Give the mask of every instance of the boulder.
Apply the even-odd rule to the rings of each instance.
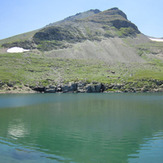
[[[73,92],[77,91],[78,85],[77,83],[69,83],[69,91],[72,92]]]
[[[64,85],[63,87],[62,85],[62,92],[64,93],[69,92],[69,86],[68,85]]]
[[[82,93],[86,92],[86,88],[84,87],[86,87],[86,83],[82,82],[79,82],[77,85],[77,92]]]
[[[97,85],[92,84],[88,84],[86,87],[86,92],[89,93],[96,93],[103,92],[105,90],[105,86],[103,84],[99,83],[95,84]]]
[[[88,93],[92,93],[93,92],[93,88],[91,84],[88,84],[86,87],[86,92]]]
[[[39,92],[43,93],[41,92],[45,92],[45,87],[41,86],[38,86],[34,87],[30,87],[31,89],[35,91]]]
[[[55,86],[50,86],[45,88],[45,93],[56,93],[57,89]]]

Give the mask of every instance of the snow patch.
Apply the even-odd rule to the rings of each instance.
[[[152,41],[161,42],[163,42],[163,39],[157,38],[148,38]]]
[[[20,48],[22,47],[14,47],[10,48],[6,51],[9,53],[20,53],[28,51],[29,51],[31,50]]]

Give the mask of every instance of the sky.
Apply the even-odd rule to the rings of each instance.
[[[86,11],[92,9],[98,9],[102,11],[115,7],[117,7],[124,12],[125,12],[129,20],[138,26],[139,30],[144,34],[149,36],[158,37],[163,37],[163,0],[0,0],[0,40],[9,37],[19,34],[27,32],[41,28],[49,24],[63,19],[69,16],[75,15],[77,13]]]

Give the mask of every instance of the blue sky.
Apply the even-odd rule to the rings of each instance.
[[[138,0],[134,1],[130,0],[0,0],[0,39],[6,38],[15,35],[37,29],[42,27],[46,25],[63,19],[66,17],[76,14],[76,13],[86,11],[90,9],[100,9],[101,11],[106,10],[113,7],[117,7],[123,11],[127,14],[129,20],[136,24],[141,32],[147,35],[157,37],[163,37],[163,0]]]

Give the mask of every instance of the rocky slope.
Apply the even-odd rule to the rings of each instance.
[[[137,26],[127,19],[127,17],[125,13],[117,8],[113,8],[102,12],[98,10],[90,10],[86,12],[76,14],[58,22],[52,23],[41,29],[34,31],[9,38],[4,40],[0,40],[0,86],[1,92],[30,92],[34,91],[45,92],[94,92],[117,91],[127,92],[130,91],[134,92],[147,91],[162,91],[163,71],[163,42],[154,42],[140,32]],[[6,54],[7,48],[18,47],[31,50],[20,54]]]

